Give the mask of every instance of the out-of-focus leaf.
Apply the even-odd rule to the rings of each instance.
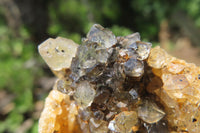
[[[4,122],[5,123],[4,126],[6,127],[4,127],[7,131],[12,132],[14,132],[20,125],[23,121],[23,117],[21,113],[20,115],[17,111],[12,111]]]
[[[38,133],[38,122],[39,121],[35,122],[31,130],[31,133]]]
[[[16,107],[16,111],[22,113],[23,113],[32,109],[33,105],[33,98],[32,93],[30,89],[28,89],[24,90],[24,93],[23,93],[17,97],[15,101]]]
[[[111,29],[113,33],[117,36],[125,36],[130,34],[133,33],[132,31],[127,28],[123,27],[120,27],[116,25],[114,25]]]

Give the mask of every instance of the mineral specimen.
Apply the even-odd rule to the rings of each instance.
[[[139,33],[135,33],[124,37],[117,37],[110,31],[97,24],[95,24],[79,46],[72,41],[64,38],[49,39],[39,46],[39,52],[51,69],[59,78],[56,82],[54,88],[46,99],[45,106],[39,121],[39,133],[101,133],[132,133],[136,132],[147,133],[156,133],[181,132],[200,133],[200,69],[193,64],[190,64],[169,55],[165,51],[159,47],[151,48],[151,43],[141,41]]]

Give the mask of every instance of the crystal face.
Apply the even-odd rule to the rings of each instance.
[[[75,55],[77,50],[78,45],[74,42],[71,40],[65,38],[57,37],[58,38],[54,39],[51,38],[47,40],[40,45],[39,45],[38,49],[40,54],[52,70],[58,71],[64,68],[69,68],[71,64],[72,58],[76,56]]]
[[[165,112],[160,109],[156,104],[150,101],[147,100],[146,99],[142,105],[138,107],[138,116],[144,121],[151,124],[155,123],[159,121],[164,117],[165,113]]]
[[[91,28],[86,38],[82,39],[82,43],[78,46],[71,40],[61,38],[51,39],[47,40],[39,46],[39,52],[52,70],[59,78],[56,82],[54,88],[51,92],[46,101],[45,108],[41,116],[39,123],[39,133],[45,132],[90,133],[133,133],[137,132],[148,133],[152,133],[187,132],[196,133],[200,132],[200,113],[199,108],[200,102],[200,68],[181,60],[172,57],[159,47],[151,48],[152,44],[148,42],[142,42],[139,33],[135,33],[122,37],[117,37],[109,30],[95,23]],[[61,51],[69,51],[66,53]]]
[[[77,102],[79,104],[83,107],[85,107],[89,106],[92,102],[94,98],[96,92],[95,91],[93,85],[92,86],[89,82],[85,81],[81,81],[83,82],[78,83],[77,87],[73,96],[74,96],[74,98]]]
[[[100,25],[98,24],[94,24],[87,35],[87,40],[88,38],[89,42],[94,42],[98,44],[97,49],[104,49],[109,48],[116,44],[117,43],[115,35],[109,30],[104,28]]]
[[[108,128],[112,131],[115,132],[130,133],[132,131],[132,127],[134,127],[138,122],[137,113],[133,111],[124,111],[120,113],[113,119],[115,120],[110,121],[109,126]]]

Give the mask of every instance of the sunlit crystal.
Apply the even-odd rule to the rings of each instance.
[[[95,24],[95,26],[94,24],[87,35],[88,40],[91,42],[95,42],[99,44],[98,49],[102,49],[109,48],[116,44],[117,41],[115,36],[112,32],[107,29],[103,28],[101,25]]]
[[[78,103],[80,105],[84,107],[85,107],[89,106],[92,102],[96,93],[93,86],[88,82],[87,81],[83,81],[79,83],[78,84],[74,94],[74,98]]]
[[[129,92],[129,93],[133,99],[137,99],[138,98],[138,94],[136,90],[135,89],[131,89]]]
[[[58,71],[62,69],[69,68],[71,64],[72,58],[76,56],[75,55],[77,50],[78,45],[76,43],[69,39],[58,37],[55,39],[53,39],[51,38],[47,40],[41,44],[40,44],[38,48],[39,50],[40,55],[42,56],[45,61],[49,66],[52,70],[57,71]]]
[[[119,43],[123,45],[122,46],[126,48],[130,48],[136,50],[137,48],[136,42],[139,41],[140,41],[140,34],[138,33],[133,33],[135,34],[131,34],[129,35],[124,37],[120,37],[119,39]]]
[[[149,55],[152,44],[150,43],[139,42],[135,43],[137,44],[136,54],[137,52],[138,56],[137,58],[140,60],[144,60],[147,59],[147,58]]]
[[[166,54],[166,52],[162,49],[159,48],[161,47],[155,47],[155,48],[151,50],[148,60],[149,67],[150,66],[154,68],[158,68],[156,69],[161,68],[163,67],[165,62],[166,62],[166,57],[167,59]]]
[[[132,111],[128,112],[130,111],[125,111],[120,113],[113,119],[115,120],[110,121],[109,125],[109,129],[115,132],[118,132],[127,133],[131,132],[133,126],[134,126],[138,123],[137,114],[136,112]]]
[[[61,92],[69,95],[72,95],[73,91],[73,88],[72,90],[71,85],[72,81],[70,79],[66,79],[64,80],[60,79],[56,81],[56,89]]]
[[[107,133],[108,131],[108,123],[106,121],[100,120],[96,120],[93,118],[91,118],[89,122],[90,127],[90,131],[93,133]]]
[[[168,71],[173,73],[176,74],[177,74],[184,70],[185,67],[184,64],[181,63],[184,62],[179,60],[175,60],[171,62],[167,65],[167,67]]]
[[[138,107],[138,116],[144,121],[151,124],[154,123],[158,122],[158,121],[164,117],[165,113],[164,111],[159,108],[156,104],[151,101],[147,100],[146,99],[142,105]]]

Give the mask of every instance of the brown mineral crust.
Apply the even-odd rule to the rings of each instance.
[[[52,90],[46,99],[45,104],[45,106],[40,118],[39,123],[39,133],[77,133],[81,132],[79,128],[79,123],[78,125],[76,117],[78,113],[77,108],[74,101],[70,101],[70,100],[69,96],[58,91],[54,89],[55,90]]]
[[[154,77],[147,87],[148,92],[152,93],[158,96],[161,102],[164,106],[167,117],[166,115],[171,131],[198,133],[200,132],[200,76],[200,68],[191,63],[186,63],[185,61],[169,56],[164,50],[159,47],[154,47],[151,51],[150,55],[147,61],[148,65],[152,67],[152,72],[159,77]],[[159,83],[160,81],[161,79],[162,83]]]

